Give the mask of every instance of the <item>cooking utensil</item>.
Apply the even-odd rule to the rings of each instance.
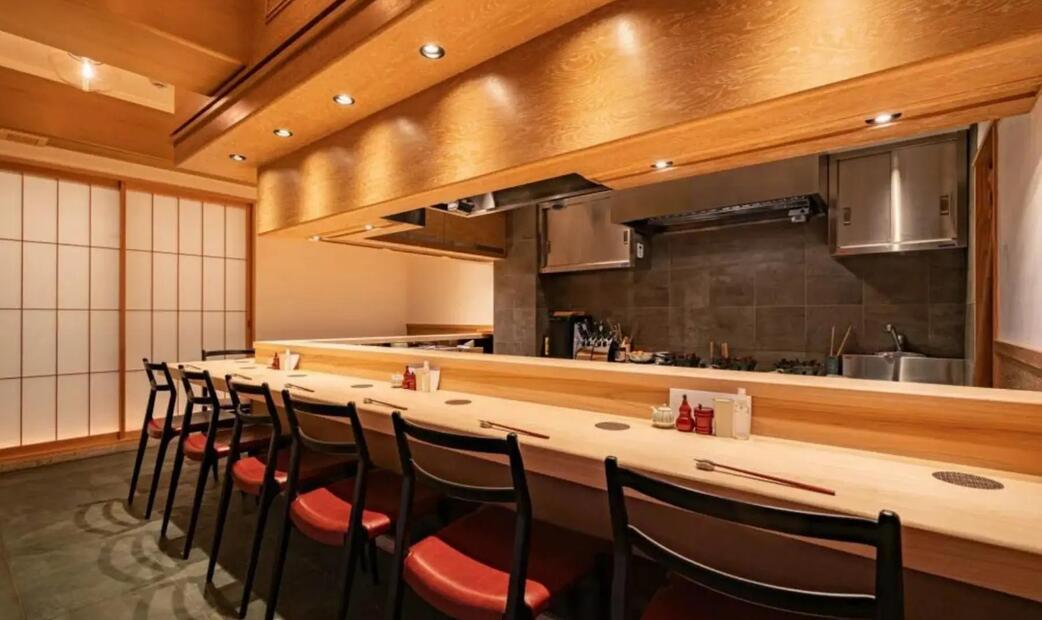
[[[488,420],[479,420],[480,428],[487,429],[504,430],[542,439],[551,439],[548,435],[527,430],[498,423]]]
[[[371,398],[365,398],[363,402],[366,404],[374,404],[381,405],[386,407],[403,411],[407,410],[409,408],[384,401]]]
[[[834,324],[831,327],[830,343],[829,352],[829,356],[834,356],[835,344],[836,328]]]
[[[848,325],[847,329],[836,353],[835,354],[836,358],[841,356],[847,342],[852,330],[852,325]]]
[[[836,492],[830,489],[808,484],[793,480],[721,464],[707,459],[695,459],[697,469],[704,471],[712,472],[718,469],[730,471],[795,488],[834,496]]]

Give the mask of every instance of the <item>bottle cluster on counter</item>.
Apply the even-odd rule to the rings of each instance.
[[[440,370],[431,368],[428,361],[424,361],[423,366],[417,366],[407,365],[404,373],[392,375],[391,383],[393,387],[423,392],[433,392],[439,390],[440,378]]]
[[[666,404],[652,407],[652,424],[660,428],[671,428],[681,432],[693,432],[698,434],[741,439],[749,439],[751,427],[751,398],[744,388],[739,388],[737,394],[700,392],[690,391],[700,399],[692,406],[687,393],[680,389],[679,403],[676,407]]]

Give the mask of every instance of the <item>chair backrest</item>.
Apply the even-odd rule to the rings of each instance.
[[[505,618],[518,618],[525,608],[524,599],[532,518],[529,491],[517,435],[511,432],[504,438],[481,437],[444,432],[417,425],[406,421],[399,411],[394,411],[392,418],[404,482],[400,515],[407,515],[410,508],[417,474],[423,477],[425,483],[447,496],[473,502],[488,503],[514,503],[516,508],[515,537]],[[507,457],[512,481],[512,486],[478,486],[447,480],[426,470],[416,462],[412,455],[409,438],[438,447],[458,451],[485,454],[499,454]],[[407,537],[399,536],[397,544],[407,551]],[[399,522],[405,524],[404,518]]]
[[[144,424],[146,425],[153,419],[155,403],[159,393],[164,392],[170,393],[167,403],[167,409],[163,428],[168,431],[172,426],[177,395],[173,378],[166,363],[162,362],[154,363],[143,357],[142,361],[150,386],[149,396],[146,407]]]
[[[209,371],[205,370],[197,371],[189,370],[183,365],[179,365],[178,370],[181,378],[182,388],[185,398],[185,405],[182,420],[182,435],[187,437],[193,427],[193,417],[197,410],[203,413],[209,413],[206,449],[208,454],[214,447],[217,427],[221,410],[220,403]]]
[[[226,375],[225,382],[231,401],[231,407],[235,420],[230,448],[230,462],[238,460],[239,447],[243,429],[252,426],[271,426],[272,431],[267,454],[265,481],[270,482],[273,477],[277,463],[278,452],[287,441],[282,435],[282,426],[272,394],[267,382],[259,385],[239,382],[234,380],[232,375]],[[266,411],[262,413],[254,413],[257,407],[248,402],[250,396],[259,397],[264,401]]]
[[[247,349],[236,349],[214,350],[206,350],[204,348],[201,352],[201,359],[204,361],[217,357],[224,358],[233,355],[245,355],[252,356],[255,354],[255,350],[251,348]]]
[[[289,502],[296,497],[301,457],[305,449],[322,453],[347,456],[358,455],[358,469],[355,475],[356,481],[352,506],[357,508],[351,512],[352,526],[357,522],[360,528],[366,494],[367,474],[373,466],[362,426],[354,403],[340,404],[322,403],[294,398],[288,389],[283,389],[281,393],[283,406],[290,429],[291,443],[290,466],[286,489]],[[319,416],[327,418],[347,419],[351,425],[353,436],[353,441],[336,441],[316,438],[308,434],[300,422],[300,416]]]
[[[615,551],[612,597],[612,620],[625,618],[627,573],[633,547],[676,574],[719,593],[751,603],[788,612],[839,618],[861,618],[883,620],[901,620],[903,616],[903,568],[901,556],[901,529],[898,515],[888,511],[880,512],[878,520],[816,513],[766,506],[722,497],[672,484],[619,466],[615,457],[607,457],[605,465]],[[758,582],[715,569],[685,557],[652,538],[629,522],[624,495],[625,487],[660,502],[692,512],[768,531],[797,536],[873,546],[876,552],[875,594],[868,594],[807,591]]]

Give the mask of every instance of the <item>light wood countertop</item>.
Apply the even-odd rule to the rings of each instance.
[[[337,402],[356,401],[368,430],[391,434],[390,407],[363,404],[367,397],[400,405],[406,418],[437,428],[483,435],[501,434],[479,428],[478,420],[483,418],[547,434],[548,440],[520,436],[527,469],[603,490],[603,459],[609,455],[617,456],[622,464],[699,487],[776,504],[798,506],[869,517],[885,509],[898,513],[907,532],[919,531],[941,548],[921,549],[922,554],[953,554],[949,561],[982,563],[978,572],[1010,571],[1015,584],[1003,586],[982,575],[980,584],[1042,601],[1042,594],[1042,478],[1038,476],[762,436],[745,441],[704,436],[654,428],[650,420],[448,390],[424,393],[391,388],[388,381],[303,370],[291,372],[272,370],[255,363],[239,361],[190,362],[209,371],[220,384],[225,374],[241,373],[256,383],[267,382],[274,392],[282,389],[286,381],[315,390],[311,393],[296,391],[301,397]],[[696,457],[835,489],[835,497],[727,474],[696,470]],[[985,476],[1005,485],[1002,490],[978,490],[951,485],[932,478],[933,471],[954,470]],[[630,424],[628,431],[606,431],[593,427],[602,420]],[[906,553],[910,567],[916,567],[913,539],[906,535]],[[465,406],[445,404],[452,398],[472,401]],[[777,381],[798,382],[807,378],[776,376]],[[371,388],[351,387],[371,383]]]
[[[326,346],[347,346],[351,345],[364,346],[399,343],[431,343],[453,341],[475,340],[487,338],[490,334],[479,332],[464,332],[460,333],[453,333],[418,335],[406,335],[375,337],[333,338],[298,341],[272,341],[271,345],[285,343],[287,347],[293,349],[305,343]]]

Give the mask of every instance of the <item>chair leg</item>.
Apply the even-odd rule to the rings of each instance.
[[[290,514],[291,502],[287,499],[282,530],[280,536],[273,568],[265,618],[267,620],[273,620],[276,612],[282,577],[292,528],[292,524]]]
[[[369,538],[368,540],[367,549],[370,563],[372,568],[371,575],[372,581],[374,585],[378,586],[380,582],[379,577],[377,552],[376,543],[374,538]]]
[[[366,535],[362,532],[349,531],[346,542],[345,555],[344,585],[339,610],[336,618],[339,620],[347,620],[350,607],[350,600],[354,577],[355,568],[359,558],[364,556],[361,537]]]
[[[165,539],[176,495],[179,478],[184,458],[183,445],[179,442],[176,454],[166,501],[160,536]]]
[[[218,459],[212,459],[212,471],[213,479],[215,484],[219,484],[218,469]]]
[[[173,437],[165,437],[160,439],[160,443],[158,449],[155,462],[152,480],[150,486],[149,495],[146,507],[145,514],[146,519],[150,518],[154,504],[154,502],[161,476],[161,472],[165,461],[165,455],[169,444]]]
[[[231,469],[233,465],[233,459],[229,458],[227,461],[227,465],[221,492],[217,519],[209,560],[206,581],[208,583],[212,583],[220,548],[225,523],[232,493],[232,482]]]
[[[276,494],[275,489],[270,489],[271,485],[266,485],[262,490],[259,502],[259,512],[247,571],[243,587],[243,591],[239,614],[239,618],[245,618],[252,592],[252,586],[254,580],[268,514],[273,500]]]
[[[143,425],[140,438],[131,479],[129,492],[127,501],[128,505],[132,505],[136,492],[137,485],[144,454],[147,447],[148,440],[147,425]]]
[[[193,541],[197,525],[200,510],[207,483],[207,476],[211,468],[215,466],[217,460],[214,455],[204,455],[203,461],[201,462],[195,491],[189,525],[186,534],[184,547],[182,553],[182,559],[188,559]]]

